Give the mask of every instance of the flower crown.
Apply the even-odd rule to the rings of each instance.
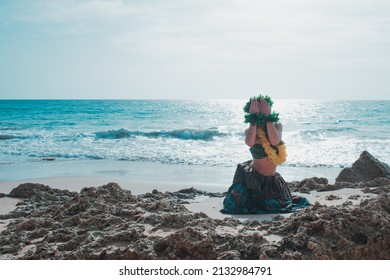
[[[278,122],[279,120],[279,113],[273,111],[270,115],[266,116],[264,114],[250,113],[249,112],[250,106],[253,100],[257,100],[259,103],[261,99],[265,99],[265,100],[271,107],[273,104],[273,102],[271,98],[267,95],[263,96],[264,95],[260,95],[256,97],[251,97],[247,103],[245,105],[243,109],[246,114],[244,115],[245,123],[249,123],[253,125],[261,125],[259,126],[265,125],[266,122]]]

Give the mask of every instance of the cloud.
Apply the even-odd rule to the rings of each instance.
[[[15,23],[22,23],[35,25],[38,30],[50,33],[71,33],[76,34],[102,31],[112,28],[114,23],[131,16],[137,13],[136,8],[128,5],[122,1],[116,0],[57,0],[55,1],[26,1],[22,4],[19,2],[9,5],[9,9],[8,22]]]
[[[116,38],[112,39],[118,44],[134,45],[132,38],[141,39],[150,38],[168,45],[166,41],[172,40],[175,45],[202,47],[240,47],[252,44],[264,47],[276,45],[289,48],[321,47],[328,48],[359,43],[371,44],[388,37],[389,26],[389,2],[382,0],[365,1],[339,0],[318,1],[300,0],[295,1],[239,0],[200,0],[194,1],[172,0],[151,1],[99,0],[59,0],[55,1],[24,1],[20,4],[8,4],[13,8],[8,18],[15,21],[37,24],[41,30],[76,33],[101,32],[109,32]]]
[[[208,85],[223,84],[229,79],[229,91],[235,82],[238,91],[245,84],[252,88],[260,82],[268,83],[269,88],[278,88],[282,92],[284,86],[279,80],[295,85],[300,80],[300,91],[310,83],[315,87],[324,82],[324,77],[333,76],[333,81],[349,72],[348,85],[356,80],[362,85],[365,77],[370,76],[385,88],[390,86],[376,73],[384,73],[390,64],[390,29],[390,2],[383,0],[329,0],[325,1],[299,0],[294,1],[286,0],[275,1],[265,0],[101,0],[13,1],[8,0],[0,2],[0,15],[2,26],[16,26],[5,34],[28,34],[29,48],[20,48],[15,57],[40,57],[49,61],[54,68],[64,69],[63,65],[68,65],[69,73],[81,67],[91,69],[91,80],[103,81],[110,85],[123,85],[124,91],[136,83],[140,89],[147,82],[151,92],[154,85],[149,82],[150,80],[171,92],[179,82],[184,87],[198,79],[198,84]],[[9,36],[7,43],[13,50],[11,41],[18,47],[25,37]],[[60,55],[57,59],[46,59],[51,52],[53,57]],[[310,82],[305,81],[310,75]],[[333,82],[336,89],[337,83]]]

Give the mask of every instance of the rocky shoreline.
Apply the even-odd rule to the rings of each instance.
[[[342,171],[334,184],[329,184],[325,178],[311,178],[288,184],[293,192],[308,193],[315,191],[330,191],[346,188],[359,189],[366,193],[376,194],[373,198],[363,199],[357,204],[351,203],[358,198],[351,196],[343,204],[336,206],[328,206],[315,203],[308,208],[289,215],[277,215],[270,221],[253,220],[244,222],[227,215],[225,219],[212,219],[204,213],[193,213],[184,206],[200,196],[223,197],[223,194],[200,191],[192,188],[174,192],[153,192],[135,196],[128,190],[122,189],[117,183],[111,183],[98,187],[87,187],[78,192],[56,189],[40,184],[21,184],[6,196],[20,199],[16,209],[6,215],[0,215],[0,223],[6,224],[0,234],[0,259],[141,259],[174,260],[199,259],[340,259],[390,259],[390,169],[388,165],[377,160],[367,152],[363,152],[359,159],[349,168]],[[335,195],[328,199],[338,199]],[[274,240],[270,240],[269,236],[275,236]]]

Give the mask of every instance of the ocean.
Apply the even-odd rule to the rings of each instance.
[[[244,142],[244,132],[248,125],[244,123],[243,107],[247,100],[0,100],[0,165],[30,162],[55,161],[100,161],[105,160],[160,163],[185,166],[192,165],[229,167],[251,158],[250,152]],[[283,139],[286,143],[288,156],[285,166],[294,167],[349,167],[359,156],[362,151],[366,150],[383,162],[390,163],[390,101],[293,100],[274,100],[273,110],[279,112],[280,120],[283,125]]]

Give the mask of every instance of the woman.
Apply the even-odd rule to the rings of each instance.
[[[238,164],[234,177],[232,186],[229,189],[223,203],[224,208],[220,212],[234,214],[263,213],[276,213],[291,212],[298,208],[302,208],[309,205],[307,200],[302,197],[293,197],[286,183],[280,174],[276,172],[277,165],[284,163],[286,159],[286,147],[282,140],[282,133],[283,127],[279,120],[278,113],[271,112],[271,107],[273,103],[270,97],[260,95],[257,97],[251,98],[244,107],[245,114],[245,122],[250,123],[248,128],[245,133],[245,142],[250,148],[253,159],[244,163]]]

